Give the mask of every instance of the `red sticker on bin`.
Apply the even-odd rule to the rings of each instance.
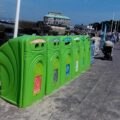
[[[42,80],[41,76],[36,76],[34,82],[34,94],[36,94],[40,92],[41,88],[41,84]]]

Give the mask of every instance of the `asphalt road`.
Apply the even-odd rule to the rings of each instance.
[[[73,81],[69,84],[61,88],[61,89],[50,96],[45,97],[42,101],[40,101],[25,109],[20,109],[0,99],[0,120],[120,120],[120,43],[118,43],[115,47],[113,53],[113,61],[108,61],[104,60],[96,59],[90,70],[80,76],[80,77]]]

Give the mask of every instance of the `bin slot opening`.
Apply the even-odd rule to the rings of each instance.
[[[43,44],[42,42],[41,47],[44,47],[44,43]]]
[[[36,45],[35,43],[35,48],[38,48],[39,47],[39,43],[37,43]]]
[[[56,42],[54,42],[54,46],[56,46]]]
[[[59,42],[54,42],[54,46],[59,45]]]
[[[71,43],[69,42],[65,42],[65,45],[69,45]]]
[[[77,40],[76,40],[77,43],[81,41]]]

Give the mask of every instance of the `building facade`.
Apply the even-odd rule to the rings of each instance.
[[[65,16],[61,13],[51,12],[48,13],[48,14],[44,16],[44,22],[49,25],[52,26],[66,27],[69,27],[70,25],[71,19],[70,18]]]
[[[47,25],[51,26],[52,30],[53,31],[57,32],[59,34],[64,34],[66,32],[67,28],[71,27],[70,26],[71,20],[69,17],[65,16],[61,13],[53,12],[49,12],[48,14],[44,16],[44,21]]]

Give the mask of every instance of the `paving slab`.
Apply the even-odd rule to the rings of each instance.
[[[88,71],[80,76],[70,83],[66,85],[51,95],[44,98],[36,103],[35,103],[29,107],[22,109],[15,107],[15,106],[8,103],[1,99],[0,100],[0,120],[120,120],[120,42],[116,44],[113,53],[113,61],[102,60],[100,59],[96,59],[94,63]]]

